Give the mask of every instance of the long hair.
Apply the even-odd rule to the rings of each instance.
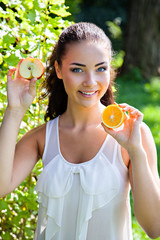
[[[59,39],[56,43],[52,52],[50,56],[47,60],[46,73],[46,78],[44,84],[46,91],[45,96],[49,95],[48,96],[48,101],[49,99],[48,105],[45,116],[45,121],[53,119],[59,115],[60,115],[66,111],[67,105],[68,97],[64,88],[63,81],[58,78],[54,66],[56,60],[60,67],[62,64],[62,60],[66,53],[67,49],[67,45],[72,43],[84,41],[85,40],[95,42],[99,42],[103,43],[105,52],[107,49],[111,59],[112,55],[112,51],[111,42],[102,29],[98,27],[94,24],[85,22],[81,22],[72,25],[64,29],[60,35]],[[106,106],[114,102],[114,97],[112,87],[115,77],[115,73],[111,66],[110,71],[110,83],[106,92],[102,98],[101,97],[101,102]]]

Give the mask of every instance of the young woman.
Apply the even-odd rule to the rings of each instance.
[[[102,30],[93,24],[87,23],[77,23],[65,29],[60,36],[49,59],[46,71],[46,89],[49,96],[49,102],[45,118],[47,123],[30,131],[16,144],[20,124],[27,109],[31,104],[36,94],[35,88],[36,78],[29,81],[22,78],[19,73],[19,66],[15,69],[10,69],[8,73],[8,104],[0,130],[0,195],[3,196],[13,191],[29,174],[38,160],[42,157],[44,168],[35,187],[38,193],[39,209],[38,220],[35,239],[40,240],[132,240],[131,225],[131,217],[129,197],[130,185],[133,193],[135,214],[138,221],[144,230],[150,237],[155,238],[160,235],[160,200],[159,178],[157,170],[157,157],[155,145],[150,129],[143,123],[143,114],[133,107],[126,104],[120,104],[124,111],[128,113],[122,128],[115,130],[108,129],[101,122],[101,114],[105,106],[114,102],[112,87],[114,76],[111,66],[112,51],[110,41]],[[12,76],[15,71],[14,81]]]

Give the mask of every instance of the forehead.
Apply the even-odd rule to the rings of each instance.
[[[83,64],[90,62],[95,61],[96,63],[106,61],[110,62],[111,58],[111,48],[102,42],[94,42],[82,41],[78,43],[71,43],[66,46],[66,50],[65,55],[62,60],[63,61],[75,62],[85,63]]]

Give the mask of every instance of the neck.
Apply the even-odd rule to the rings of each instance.
[[[61,119],[63,119],[63,124],[64,124],[70,127],[84,128],[90,125],[99,125],[101,122],[101,115],[103,108],[104,110],[104,105],[101,104],[101,103],[97,103],[99,104],[93,106],[89,108],[80,107],[78,108],[73,108],[68,104],[66,112],[61,116]]]

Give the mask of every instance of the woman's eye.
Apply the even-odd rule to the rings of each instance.
[[[71,71],[75,73],[80,73],[84,71],[80,68],[72,68]]]
[[[96,70],[99,72],[103,72],[107,70],[107,68],[105,67],[101,67]]]

